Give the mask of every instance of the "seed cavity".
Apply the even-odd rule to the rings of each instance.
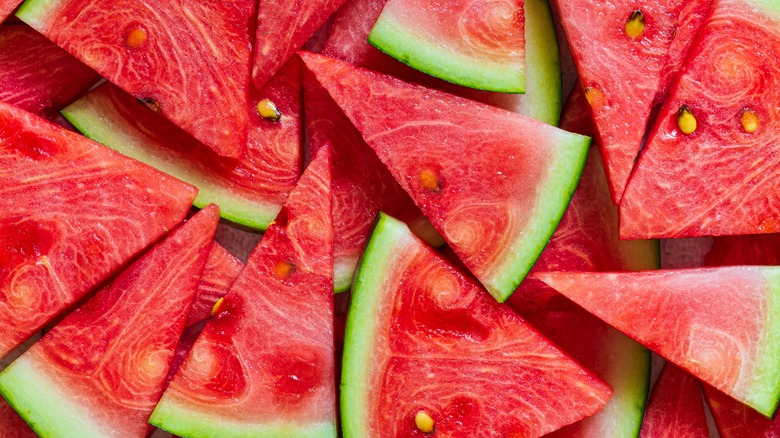
[[[141,47],[146,44],[148,38],[148,34],[147,30],[139,25],[132,28],[127,34],[125,42],[127,46],[133,48],[137,48]]]
[[[425,169],[420,173],[419,178],[420,182],[425,189],[432,191],[437,192],[441,190],[441,183],[437,175],[433,170],[429,169]]]
[[[265,119],[273,122],[277,122],[281,120],[282,114],[274,103],[268,99],[263,99],[258,102],[257,106],[257,110],[260,115]]]
[[[743,129],[747,133],[753,134],[758,128],[759,126],[759,121],[757,116],[754,112],[749,109],[744,109],[741,114],[740,119]]]
[[[631,38],[637,38],[641,36],[644,32],[646,25],[645,19],[644,15],[641,10],[635,10],[631,15],[629,19],[625,25],[625,31],[627,35]]]
[[[680,108],[678,112],[677,120],[679,129],[685,134],[688,135],[693,134],[697,129],[697,121],[695,117],[690,109],[687,105],[683,104]]]
[[[139,97],[138,102],[145,106],[149,109],[157,113],[161,112],[161,105],[156,99],[152,98],[140,98]]]
[[[418,429],[419,430],[424,433],[432,433],[434,429],[434,421],[432,417],[426,412],[421,410],[416,413],[415,418],[415,424]]]
[[[217,300],[212,308],[211,312],[211,316],[212,318],[220,312],[222,308],[223,304],[225,300],[223,296]]]
[[[288,277],[295,271],[296,267],[294,263],[284,261],[277,264],[275,268],[275,273],[279,279],[284,279]]]

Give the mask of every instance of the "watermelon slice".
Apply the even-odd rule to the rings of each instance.
[[[619,203],[638,154],[660,82],[668,51],[673,39],[682,2],[678,0],[640,1],[630,0],[557,0],[556,4],[563,27],[597,126],[599,144],[604,160],[613,201]]]
[[[536,277],[608,323],[695,376],[769,417],[774,413],[780,395],[780,365],[774,360],[780,353],[780,291],[777,284],[780,279],[780,267],[734,267],[649,271],[630,273],[537,273]]]
[[[780,75],[776,60],[780,57],[780,9],[773,3],[760,0],[718,0],[671,95],[662,108],[632,177],[621,207],[621,237],[634,238],[771,233],[780,231],[780,199],[776,196],[780,188],[780,178],[774,177],[780,172],[779,151],[774,133],[780,128],[772,112],[780,104],[780,97],[771,90],[780,89]]]
[[[29,27],[24,25],[7,25],[0,27],[0,100],[41,115],[52,115],[75,99],[81,93],[97,81],[99,77],[95,72]]]
[[[0,336],[0,357],[4,356],[60,312],[67,308],[127,261],[183,219],[195,195],[195,188],[133,160],[128,159],[81,136],[64,130],[17,108],[0,102],[0,185],[3,195],[0,199]]]
[[[198,286],[198,290],[191,308],[186,326],[190,326],[196,323],[209,318],[215,303],[227,293],[230,287],[238,276],[243,267],[243,263],[215,242],[212,247]]]
[[[773,420],[767,419],[741,403],[705,384],[702,385],[707,403],[709,407],[721,438],[776,438],[780,436],[780,416]]]
[[[149,431],[147,420],[161,394],[169,366],[185,324],[219,219],[218,207],[210,206],[200,212],[135,262],[85,304],[66,318],[0,374],[0,392],[39,435],[127,437],[145,437]]]
[[[661,438],[668,437],[709,438],[709,434],[700,387],[698,381],[674,365],[667,362],[661,373],[649,401],[642,426],[640,438]]]
[[[261,88],[287,62],[346,0],[287,0],[274,2],[261,0],[258,7],[257,26],[254,49],[254,63],[252,69],[252,78],[256,87]]]
[[[17,7],[21,4],[23,0],[0,0],[0,23],[2,23],[6,18],[10,16]]]
[[[252,88],[249,101],[250,127],[246,152],[240,160],[220,157],[207,147],[182,131],[162,117],[144,108],[131,96],[110,84],[102,86],[63,111],[66,118],[85,135],[124,154],[141,161],[197,186],[200,190],[194,204],[199,207],[214,203],[218,204],[223,218],[251,229],[264,230],[280,210],[289,192],[295,185],[301,171],[301,106],[300,61],[293,60],[261,90]],[[258,112],[257,106],[261,102],[273,104],[280,117],[277,121],[265,120]]]
[[[236,158],[241,157],[245,148],[248,118],[246,111],[251,58],[249,24],[254,13],[255,0],[237,0],[226,3],[210,2],[207,7],[197,0],[170,1],[164,0],[151,0],[140,2],[133,0],[27,0],[16,14],[24,21],[152,109],[163,115],[221,155]]]
[[[614,389],[614,394],[604,408],[594,415],[545,436],[548,438],[609,437],[622,437],[637,436],[642,422],[650,381],[650,367],[651,357],[649,351],[634,341],[590,314],[581,310],[560,312],[543,312],[527,314],[528,320],[572,357],[604,379]]]
[[[582,171],[590,139],[563,131],[523,116],[419,86],[409,84],[388,76],[354,67],[348,63],[309,53],[303,53],[304,61],[400,184],[466,265],[500,302],[506,300],[531,268],[559,222]],[[463,157],[468,157],[469,167],[463,167]]]
[[[511,93],[523,93],[525,89],[525,41],[523,0],[488,1],[452,0],[446,2],[423,0],[388,0],[368,37],[370,43],[394,58],[424,72],[448,81],[472,88]]]
[[[330,148],[322,148],[304,173],[276,221],[270,227],[250,257],[245,268],[201,334],[152,415],[150,422],[167,431],[184,436],[248,437],[253,436],[336,436],[333,313]]]
[[[341,405],[344,436],[422,436],[421,432],[434,428],[438,436],[473,436],[489,431],[497,436],[537,437],[593,414],[603,407],[612,393],[607,384],[572,361],[513,312],[491,299],[480,286],[452,267],[414,236],[402,222],[381,214],[356,275],[348,319],[343,363]]]
[[[3,397],[0,397],[0,435],[4,438],[37,438],[38,436],[16,412],[12,408]]]
[[[711,266],[748,265],[763,265],[776,266],[780,265],[780,234],[766,234],[762,235],[724,236],[714,238],[713,245],[705,257],[704,265]]]

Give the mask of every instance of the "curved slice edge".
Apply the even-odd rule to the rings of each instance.
[[[780,269],[765,271],[767,286],[769,290],[767,294],[767,312],[766,331],[761,341],[755,367],[755,378],[746,404],[752,407],[767,418],[771,418],[776,410],[780,401],[780,363],[778,359],[780,355]]]

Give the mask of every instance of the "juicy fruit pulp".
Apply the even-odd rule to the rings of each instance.
[[[344,62],[305,52],[302,57],[309,68],[361,133],[366,141],[465,264],[500,302],[506,300],[529,270],[552,234],[565,209],[581,173],[590,140],[586,137],[568,133],[523,116],[440,92],[409,84],[394,78],[354,67]],[[470,161],[468,169],[461,164],[464,156]]]
[[[19,109],[0,103],[0,185],[5,193],[0,199],[0,319],[0,357],[4,356],[59,313],[74,303],[128,260],[183,219],[195,195],[195,188],[133,160],[124,157],[83,137],[64,130]]]
[[[212,246],[198,286],[197,292],[191,308],[187,323],[188,327],[194,324],[207,319],[211,316],[215,303],[226,294],[244,266],[240,261],[216,242]]]
[[[0,391],[39,435],[46,436],[146,437],[149,432],[148,419],[162,392],[168,370],[186,321],[219,219],[218,208],[210,206],[200,212],[137,260],[85,304],[68,316],[0,374]]]
[[[747,437],[766,438],[775,438],[780,436],[780,417],[776,416],[776,420],[769,419],[759,414],[747,406],[705,384],[703,388],[706,400],[711,412],[721,438],[743,438]]]
[[[473,436],[482,430],[505,436],[519,435],[537,437],[593,414],[603,407],[612,392],[608,386],[567,357],[514,313],[492,300],[483,289],[452,267],[412,234],[402,222],[381,214],[356,276],[347,324],[342,379],[341,409],[345,437],[392,436],[416,436],[415,416],[422,411],[434,420],[437,435]]]
[[[672,364],[665,364],[651,396],[642,426],[640,438],[688,437],[693,438],[709,438],[709,433],[702,398],[700,386],[697,380]]]

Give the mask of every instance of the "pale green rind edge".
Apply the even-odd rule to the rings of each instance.
[[[230,420],[199,411],[192,411],[163,397],[150,418],[149,423],[173,434],[189,438],[206,438],[215,437],[238,438],[248,438],[261,436],[271,438],[314,438],[337,437],[337,428],[336,424],[324,422],[305,425],[278,421],[267,423],[250,423]]]
[[[537,201],[534,205],[530,220],[521,234],[511,245],[516,250],[504,258],[504,262],[495,267],[491,276],[483,279],[482,283],[494,298],[503,303],[512,295],[524,278],[528,274],[555,231],[570,202],[583,171],[591,141],[590,137],[550,128],[559,132],[550,134],[558,136],[553,153],[554,160],[549,164],[545,178],[537,188]]]
[[[347,291],[351,288],[355,269],[355,265],[348,260],[339,260],[334,262],[334,292],[339,293]]]
[[[767,287],[766,304],[766,319],[764,335],[762,336],[754,368],[752,386],[744,402],[766,417],[771,418],[777,407],[780,396],[780,268],[774,268],[765,267],[763,269]]]
[[[766,15],[777,19],[780,18],[780,1],[776,0],[743,0],[747,3],[755,6],[761,8]]]
[[[26,0],[19,8],[16,14],[17,17],[32,27],[39,30],[43,28],[43,23],[50,10],[54,9],[60,2],[59,0]]]
[[[386,54],[420,71],[447,81],[474,89],[508,93],[525,93],[525,69],[524,62],[510,63],[495,63],[482,59],[477,59],[458,53],[444,50],[442,45],[416,34],[400,24],[384,10],[368,35],[368,42]]]
[[[612,385],[614,392],[610,403],[619,403],[620,407],[615,407],[614,411],[619,414],[616,419],[620,426],[615,429],[621,437],[639,437],[640,432],[649,394],[652,357],[650,351],[624,334],[612,328],[612,344],[613,349],[619,357],[615,359],[614,367],[602,377]]]
[[[194,185],[198,188],[198,193],[193,203],[197,208],[202,208],[212,203],[219,205],[221,218],[254,230],[264,231],[281,209],[282,205],[262,204],[253,202],[232,194],[229,189],[209,180],[208,176],[204,175],[183,163],[175,164],[151,151],[149,147],[144,141],[142,136],[120,119],[107,119],[108,115],[98,110],[105,105],[114,105],[111,101],[101,95],[101,87],[62,110],[63,116],[87,137],[124,155],[142,162],[177,178]]]
[[[69,397],[66,388],[61,387],[45,373],[45,366],[41,367],[28,354],[24,354],[5,369],[0,375],[0,391],[10,404],[40,437],[54,436],[62,438],[81,438],[85,436],[112,436],[110,425],[100,426],[94,418],[89,418],[89,410],[77,404],[77,397]]]
[[[343,434],[345,438],[360,438],[368,436],[369,412],[368,396],[370,364],[372,360],[374,335],[379,330],[377,316],[384,282],[392,266],[388,261],[399,255],[399,248],[403,242],[413,238],[411,233],[404,223],[380,212],[378,219],[358,267],[352,293],[346,327],[342,369],[340,404]]]

